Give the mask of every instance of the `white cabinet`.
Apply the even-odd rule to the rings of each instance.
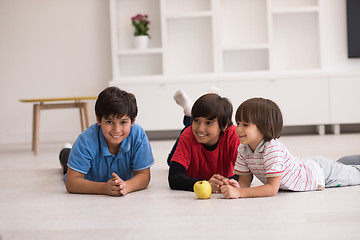
[[[216,86],[216,82],[212,81],[207,82],[198,82],[178,83],[174,82],[167,84],[122,84],[116,85],[123,89],[136,95],[139,112],[136,121],[138,123],[146,130],[158,131],[163,130],[175,130],[182,129],[183,125],[182,121],[184,116],[183,109],[174,102],[173,95],[177,90],[182,89],[195,101],[199,96],[206,93],[212,86]]]
[[[320,19],[322,0],[110,0],[113,80],[109,83],[134,93],[138,99],[139,113],[137,120],[146,130],[173,130],[182,128],[182,109],[173,101],[173,94],[179,89],[184,89],[194,100],[204,93],[212,86],[218,87],[222,94],[232,101],[235,111],[241,102],[249,97],[260,96],[270,98],[277,102],[282,109],[286,126],[309,125],[319,125],[360,122],[359,112],[354,113],[346,107],[360,101],[356,91],[359,87],[359,79],[350,77],[345,79],[333,78],[322,69],[321,38]],[[148,48],[144,50],[133,49],[133,29],[131,18],[139,13],[149,14],[151,39]],[[343,91],[350,93],[343,99]]]
[[[330,97],[331,110],[331,114],[330,119],[333,124],[349,124],[360,123],[360,109],[359,105],[360,101],[360,93],[359,95],[360,87],[360,73],[356,76],[335,76],[330,78],[330,91],[331,99]]]
[[[233,82],[223,82],[219,83],[220,89],[223,89],[223,94],[229,97],[234,106],[234,112],[236,112],[237,107],[246,99],[254,97],[262,97],[271,99],[277,103],[282,111],[284,121],[284,125],[289,126],[314,125],[320,125],[329,124],[329,115],[330,113],[328,100],[329,98],[328,85],[328,81],[326,77],[322,78],[313,78],[305,77],[300,79],[296,78],[285,77],[285,78],[274,77],[271,79],[245,80]]]

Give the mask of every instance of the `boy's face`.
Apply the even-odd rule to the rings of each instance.
[[[208,146],[212,146],[216,144],[219,138],[220,133],[221,131],[217,118],[210,120],[204,117],[197,117],[199,118],[194,118],[192,122],[192,131],[198,143],[204,144]]]
[[[130,118],[126,115],[121,117],[121,118],[114,117],[114,115],[112,115],[107,117],[103,116],[101,119],[97,118],[97,123],[101,126],[102,132],[104,136],[108,146],[110,153],[114,154],[116,155],[119,149],[121,142],[129,135],[130,131],[130,130],[133,125]]]
[[[249,145],[252,150],[255,151],[255,150],[258,145],[262,140],[264,137],[257,127],[256,124],[243,122],[242,121],[238,121],[236,131],[240,141],[240,143]]]

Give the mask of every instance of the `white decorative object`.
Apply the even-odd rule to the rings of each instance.
[[[140,36],[135,36],[134,43],[134,45],[136,49],[146,49],[148,45],[149,37],[146,35],[142,35]]]

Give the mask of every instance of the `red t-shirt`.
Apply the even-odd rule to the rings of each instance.
[[[171,161],[175,161],[183,165],[187,171],[186,175],[193,178],[209,180],[214,174],[219,174],[226,177],[230,177],[234,175],[233,170],[237,155],[237,149],[240,143],[239,139],[236,133],[236,127],[233,125],[225,130],[225,131],[219,138],[218,145],[216,149],[212,151],[207,151],[201,143],[198,143],[192,132],[192,126],[188,127],[180,136],[176,150]]]

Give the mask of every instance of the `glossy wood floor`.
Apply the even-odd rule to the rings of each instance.
[[[0,145],[0,239],[139,239],[258,239],[359,239],[360,215],[360,186],[329,189],[319,192],[296,193],[292,192],[281,192],[274,197],[268,198],[226,200],[220,194],[213,194],[209,200],[198,200],[193,192],[176,191],[168,189],[166,157],[174,141],[151,141],[156,162],[152,169],[152,180],[148,189],[120,197],[68,194],[64,188],[63,177],[58,160],[58,155],[63,143],[40,143],[40,155],[34,156],[30,150],[30,143],[21,145]],[[351,154],[360,154],[360,134],[343,134],[336,136],[332,135],[318,136],[287,136],[280,139],[295,156],[319,155],[331,158],[335,160],[344,155]],[[258,180],[254,180],[254,185],[259,184]]]

